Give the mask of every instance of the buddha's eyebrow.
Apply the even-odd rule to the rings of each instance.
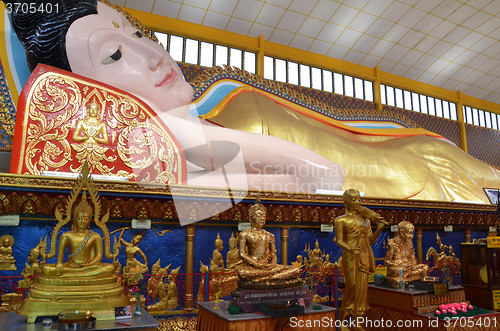
[[[143,37],[140,31],[136,31],[136,32],[132,34],[132,37],[142,38]]]

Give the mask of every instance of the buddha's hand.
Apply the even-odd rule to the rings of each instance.
[[[57,263],[56,266],[56,276],[60,276],[63,272],[63,264],[61,263]]]
[[[357,247],[353,246],[349,249],[349,253],[350,252],[353,254],[358,255],[360,252],[360,247]]]

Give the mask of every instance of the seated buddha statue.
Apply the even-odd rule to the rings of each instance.
[[[14,238],[10,235],[3,235],[0,239],[2,246],[0,246],[0,270],[17,270],[16,266],[15,265],[16,261],[12,255],[13,253],[12,247],[14,243]]]
[[[76,229],[63,233],[60,238],[56,264],[45,264],[41,266],[42,275],[48,277],[53,277],[57,276],[66,278],[69,277],[103,277],[113,275],[115,267],[112,264],[102,263],[103,254],[102,239],[98,233],[89,229],[90,221],[93,215],[92,208],[84,195],[81,201],[75,208],[73,218],[73,225]],[[65,263],[63,261],[67,247],[69,250],[69,254]]]
[[[239,234],[239,251],[243,264],[237,271],[239,280],[238,284],[240,288],[284,288],[297,285],[301,280],[299,277],[300,269],[295,266],[282,265],[277,264],[277,260],[275,238],[273,234],[263,229],[266,221],[266,209],[257,198],[257,203],[253,205],[249,208],[249,217],[251,224],[251,229],[243,231]]]
[[[428,266],[425,264],[418,264],[415,255],[414,247],[412,241],[414,234],[414,225],[407,221],[403,221],[398,224],[398,235],[394,238],[389,240],[384,263],[387,268],[387,280],[390,282],[397,282],[400,274],[400,270],[402,270],[404,281],[410,281],[417,280],[428,275]]]
[[[63,311],[74,310],[89,310],[95,312],[113,309],[114,307],[130,305],[130,300],[126,294],[119,278],[115,273],[115,266],[110,263],[103,263],[103,258],[114,259],[119,254],[118,243],[116,239],[113,253],[110,248],[110,235],[105,223],[109,218],[109,212],[100,218],[101,204],[88,170],[88,164],[85,163],[68,200],[65,217],[57,208],[55,214],[58,221],[52,232],[50,250],[47,255],[43,248],[43,258],[49,260],[57,256],[55,263],[40,263],[41,276],[36,278],[26,297],[17,311],[18,314],[28,316],[28,323],[33,323],[37,316],[53,316]],[[104,248],[102,238],[100,234],[88,228],[92,219],[97,226],[102,230],[104,237]],[[72,220],[70,230],[63,233],[58,240],[58,235],[61,228]],[[87,201],[86,189],[88,190],[93,206]],[[82,190],[81,201],[73,208]],[[63,260],[68,250],[66,261]]]
[[[237,238],[235,238],[233,232],[229,241],[229,251],[228,251],[226,260],[227,266],[226,271],[229,272],[234,272],[242,263],[242,262],[237,245]]]

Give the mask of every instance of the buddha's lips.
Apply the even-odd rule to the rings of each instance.
[[[156,86],[156,87],[160,87],[172,84],[176,79],[177,78],[177,74],[173,69],[169,74],[168,72],[162,82],[157,85]]]

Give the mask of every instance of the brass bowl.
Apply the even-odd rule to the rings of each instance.
[[[68,311],[62,312],[58,314],[58,319],[60,323],[76,323],[87,322],[91,320],[92,318],[92,312],[83,310],[84,311]]]

